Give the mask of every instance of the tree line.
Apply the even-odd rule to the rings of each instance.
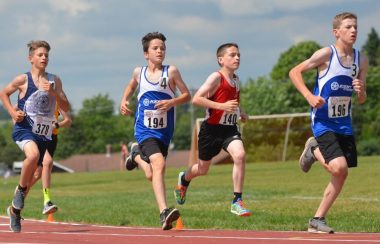
[[[71,115],[73,119],[72,127],[68,129],[62,128],[59,135],[59,142],[56,154],[57,159],[66,158],[74,154],[95,153],[104,153],[106,144],[111,144],[113,151],[119,151],[121,142],[127,143],[133,141],[133,130],[134,118],[121,116],[117,111],[119,106],[105,94],[99,94],[83,101],[82,108],[76,113]],[[249,79],[241,84],[241,103],[247,114],[252,115],[258,115],[292,113],[304,113],[310,110],[308,103],[296,90],[288,76],[289,69],[309,57],[321,47],[316,41],[304,41],[292,46],[280,55],[277,62],[268,76],[262,76],[255,79]],[[380,155],[380,104],[376,98],[380,91],[380,40],[376,30],[372,28],[365,43],[360,49],[369,59],[369,69],[366,82],[367,88],[367,100],[365,104],[359,106],[353,101],[353,122],[355,134],[357,140],[358,154],[363,155]],[[275,128],[282,127],[282,122],[274,120],[244,126],[245,134],[254,135],[244,137],[249,157],[255,155],[258,160],[269,160],[277,158],[268,158],[278,147],[282,140]],[[177,107],[177,119],[173,142],[177,150],[190,149],[192,128],[195,118],[204,117],[205,113],[203,108],[194,107],[189,104],[185,104]],[[23,156],[11,138],[12,124],[6,111],[0,106],[0,161],[9,164],[17,160],[22,160]],[[291,133],[295,145],[302,146],[306,136],[312,135],[306,118],[295,122],[298,127]],[[315,83],[316,71],[309,71],[304,75],[306,84],[311,90]],[[290,153],[290,158],[299,154],[299,148],[293,145],[294,154]],[[289,150],[292,151],[292,144]]]

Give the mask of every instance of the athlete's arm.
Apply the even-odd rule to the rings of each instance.
[[[68,111],[70,106],[67,98],[66,95],[63,90],[62,83],[61,79],[57,76],[55,76],[55,84],[53,87],[51,84],[50,88],[51,87],[49,91],[50,92],[56,97],[56,101],[58,105],[58,106],[61,110],[66,112]]]
[[[60,109],[60,114],[61,114],[63,118],[64,119],[58,122],[57,120],[57,122],[59,126],[59,128],[64,127],[62,128],[67,128],[71,126],[72,122],[72,120],[68,112],[66,112]]]
[[[128,107],[129,105],[129,100],[133,94],[136,89],[138,85],[138,80],[140,75],[141,69],[141,67],[136,67],[133,72],[132,75],[132,76],[127,86],[124,91],[120,104],[120,111],[122,115],[126,116],[130,115],[133,111]]]
[[[170,84],[173,84],[173,90],[176,90],[177,87],[181,93],[179,96],[168,100],[162,100],[158,102],[155,104],[155,108],[159,110],[166,111],[173,107],[190,101],[191,97],[190,92],[188,88],[183,80],[179,71],[175,66],[170,66],[168,71],[170,80]]]
[[[359,104],[363,104],[366,100],[367,96],[366,91],[366,78],[368,70],[368,59],[367,57],[363,55],[360,60],[360,68],[359,73],[357,78],[353,80],[353,87],[357,95],[357,99]]]
[[[302,76],[302,73],[306,72],[312,69],[317,68],[324,66],[329,62],[332,50],[328,46],[317,51],[308,59],[302,62],[290,70],[289,75],[290,78],[297,89],[305,98],[307,100],[311,107],[316,108],[320,108],[325,104],[325,100],[322,97],[313,95],[311,91],[306,86]]]
[[[19,97],[21,98],[24,96],[26,88],[27,80],[25,74],[23,74],[18,76],[7,85],[0,93],[0,98],[2,102],[4,107],[8,112],[12,119],[16,122],[20,122],[24,119],[25,113],[12,105],[10,100],[10,96],[19,89]]]
[[[205,82],[199,89],[195,94],[192,101],[193,104],[202,107],[223,110],[227,112],[235,112],[239,105],[237,99],[226,101],[225,103],[221,103],[213,101],[210,99],[215,93],[219,86],[221,81],[221,77],[219,73],[218,72],[214,72],[207,78]]]

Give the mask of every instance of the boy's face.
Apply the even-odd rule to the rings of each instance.
[[[236,70],[239,68],[240,62],[240,54],[239,49],[233,46],[230,47],[225,50],[225,54],[218,58],[219,64],[220,62],[221,67],[225,67],[231,69]]]
[[[333,30],[333,32],[336,38],[341,40],[349,44],[354,44],[356,40],[357,36],[357,23],[356,19],[347,18],[342,21],[340,26],[337,28]]]
[[[49,60],[49,53],[46,48],[40,47],[33,51],[31,55],[29,56],[29,60],[33,66],[37,67],[35,68],[43,69],[47,67]]]
[[[165,58],[166,48],[165,44],[162,40],[158,39],[154,39],[150,41],[148,51],[144,53],[145,58],[153,63],[155,63],[162,64]]]

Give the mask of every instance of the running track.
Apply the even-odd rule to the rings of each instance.
[[[29,219],[22,221],[22,233],[14,233],[9,230],[9,221],[7,217],[0,216],[0,244],[7,243],[70,243],[110,243],[114,244],[122,243],[145,244],[151,243],[158,244],[170,244],[174,243],[187,244],[210,244],[214,243],[221,244],[233,243],[244,244],[248,243],[281,244],[321,243],[325,244],[354,243],[380,243],[380,233],[346,233],[324,234],[310,234],[306,232],[274,231],[247,231],[225,230],[202,230],[188,229],[164,231],[158,228],[123,227],[79,224],[58,222],[49,222]]]

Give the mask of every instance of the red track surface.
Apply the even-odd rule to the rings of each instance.
[[[106,226],[56,222],[49,222],[33,220],[26,220],[22,221],[22,233],[14,233],[9,230],[9,221],[7,217],[0,217],[0,244],[5,243],[102,243],[122,243],[145,244],[151,243],[158,244],[170,244],[175,243],[188,244],[219,243],[217,244],[236,243],[240,244],[251,243],[261,243],[270,244],[279,243],[284,244],[293,243],[321,243],[325,244],[338,243],[380,243],[380,233],[346,233],[324,234],[310,234],[306,232],[250,231],[220,230],[198,230],[190,229],[163,231],[158,228],[146,228]]]

